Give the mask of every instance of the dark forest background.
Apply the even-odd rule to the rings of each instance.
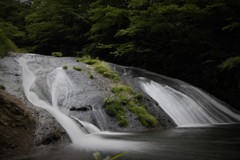
[[[0,55],[5,56],[8,51],[25,52],[32,52],[40,54],[49,55],[53,52],[62,52],[64,56],[80,56],[86,54],[119,64],[144,68],[155,72],[184,80],[207,91],[236,108],[240,109],[240,0],[34,0],[29,2],[21,3],[15,0],[0,0]]]

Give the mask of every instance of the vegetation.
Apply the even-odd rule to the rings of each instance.
[[[94,79],[94,77],[89,71],[88,74],[90,79]]]
[[[99,73],[105,77],[109,78],[110,79],[119,80],[119,76],[118,73],[115,72],[111,70],[110,66],[105,62],[103,61],[98,60],[100,59],[95,59],[88,55],[86,56],[84,56],[77,59],[77,62],[81,62],[91,65],[93,65],[96,72]]]
[[[17,48],[13,42],[9,39],[7,37],[0,28],[0,57],[2,57],[6,56],[9,51],[16,51]]]
[[[99,73],[108,78],[116,80],[119,80],[119,76],[118,73],[115,72],[111,70],[109,66],[106,62],[100,61],[100,62],[96,64],[95,69],[95,71]]]
[[[0,84],[0,88],[1,90],[5,90],[6,89],[5,86]]]
[[[104,158],[102,158],[101,154],[99,152],[95,152],[93,155],[94,159],[97,160],[115,160],[121,157],[126,153],[124,152],[120,153],[112,156],[110,156],[112,157],[108,156]]]
[[[72,68],[77,71],[82,71],[82,68],[75,66]]]
[[[157,119],[153,116],[147,112],[146,108],[142,106],[142,102],[139,99],[134,97],[139,97],[140,94],[143,99],[142,94],[138,93],[134,93],[133,89],[131,87],[124,85],[117,85],[112,87],[111,91],[115,94],[112,97],[106,98],[104,103],[104,107],[106,111],[110,116],[114,117],[118,120],[119,124],[119,126],[124,127],[128,126],[128,121],[125,114],[126,114],[127,110],[128,110],[135,114],[140,122],[141,122],[143,126],[151,128],[156,127],[157,127],[158,123]]]
[[[62,52],[52,52],[52,56],[57,57],[62,57],[63,56]]]
[[[63,68],[64,70],[68,69],[68,66],[64,65]]]
[[[219,67],[224,70],[224,69],[228,69],[229,70],[235,67],[238,67],[240,64],[240,56],[235,56],[237,57],[231,57],[226,60],[221,64],[220,65]]]
[[[89,55],[85,55],[87,56],[83,56],[77,59],[77,62],[82,62],[87,64],[90,65],[96,64],[99,60],[98,59],[94,59]]]

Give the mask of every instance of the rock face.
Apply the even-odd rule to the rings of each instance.
[[[4,91],[0,90],[0,134],[1,132],[0,141],[0,154],[6,154],[14,150],[14,152],[19,151],[23,152],[27,152],[33,145],[34,147],[34,135],[36,128],[36,117],[35,115],[30,109],[26,108],[24,103],[18,99],[13,96],[10,95]]]
[[[13,149],[20,151],[27,151],[28,148],[32,146],[38,146],[44,144],[50,144],[57,143],[70,142],[68,137],[64,130],[52,116],[46,111],[40,108],[34,106],[27,100],[23,90],[22,83],[21,68],[16,60],[18,57],[18,55],[13,54],[7,57],[0,59],[0,85],[4,86],[5,91],[1,90],[0,99],[0,134],[1,132],[0,140],[0,153],[5,154],[9,152]],[[14,151],[15,154],[18,151]]]
[[[22,69],[18,60],[23,57],[26,61],[26,65],[33,73],[36,77],[30,91],[35,93],[39,98],[51,106],[56,107],[62,112],[70,117],[76,118],[82,121],[90,122],[102,130],[117,131],[144,131],[149,129],[141,125],[141,124],[133,113],[129,112],[126,114],[130,124],[127,127],[123,128],[119,126],[117,120],[107,115],[103,107],[104,99],[112,94],[111,89],[112,81],[98,74],[88,65],[77,62],[75,58],[67,57],[59,58],[48,56],[29,54],[11,54],[11,55],[0,60],[0,85],[4,85],[8,97],[12,97],[7,101],[5,101],[6,94],[2,92],[1,97],[1,114],[0,121],[1,129],[1,134],[14,133],[8,138],[1,136],[2,144],[0,150],[3,151],[9,147],[15,148],[19,146],[44,145],[48,144],[70,142],[69,138],[65,131],[53,117],[46,110],[37,107],[30,103],[24,93],[22,77]],[[150,112],[157,117],[165,126],[170,127],[174,126],[174,123],[164,113],[158,114],[161,112],[151,98],[146,97],[145,100],[149,107]],[[124,78],[124,73],[122,73],[122,78],[126,83],[132,79],[130,78]],[[26,142],[18,135],[28,135]],[[81,68],[81,71],[75,71],[74,66]],[[137,89],[134,83],[127,83]],[[16,143],[16,144],[10,141],[11,137]],[[67,69],[63,69],[64,65],[68,66]],[[20,99],[15,101],[14,96]],[[7,118],[9,113],[11,113],[10,118]],[[14,140],[20,138],[20,141]],[[11,102],[12,99],[16,103]],[[12,108],[11,106],[16,106]]]

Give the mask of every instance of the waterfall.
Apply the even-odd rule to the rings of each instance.
[[[32,104],[36,106],[44,109],[48,111],[61,125],[66,131],[70,138],[73,144],[74,143],[80,143],[80,137],[84,135],[84,132],[79,128],[77,123],[72,119],[60,111],[57,106],[56,97],[58,93],[56,91],[56,87],[60,85],[55,85],[61,81],[65,84],[61,84],[61,87],[68,87],[69,81],[66,83],[65,79],[60,79],[63,77],[60,75],[64,74],[62,70],[60,69],[56,69],[59,70],[61,74],[58,74],[52,83],[53,83],[51,90],[52,90],[52,105],[51,105],[44,101],[39,98],[36,93],[31,91],[31,88],[35,81],[36,77],[32,71],[30,69],[27,64],[28,64],[28,60],[26,58],[22,57],[18,60],[18,61],[20,65],[22,68],[23,86],[25,94],[27,98]]]
[[[179,127],[183,127],[187,126],[189,127],[211,125],[223,124],[227,124],[236,122],[240,122],[240,115],[235,113],[219,101],[201,90],[188,84],[181,81],[175,80],[169,78],[169,79],[165,77],[164,80],[158,83],[152,80],[145,78],[139,78],[140,85],[144,92],[154,99],[159,105],[174,121]],[[168,84],[175,84],[174,87]],[[172,83],[164,83],[167,81]]]

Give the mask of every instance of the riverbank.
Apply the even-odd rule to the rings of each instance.
[[[29,151],[34,145],[34,135],[36,128],[36,117],[34,113],[29,109],[25,107],[23,102],[20,100],[4,91],[0,90],[0,134],[1,132],[0,141],[0,155],[3,154],[10,154],[25,153]]]

